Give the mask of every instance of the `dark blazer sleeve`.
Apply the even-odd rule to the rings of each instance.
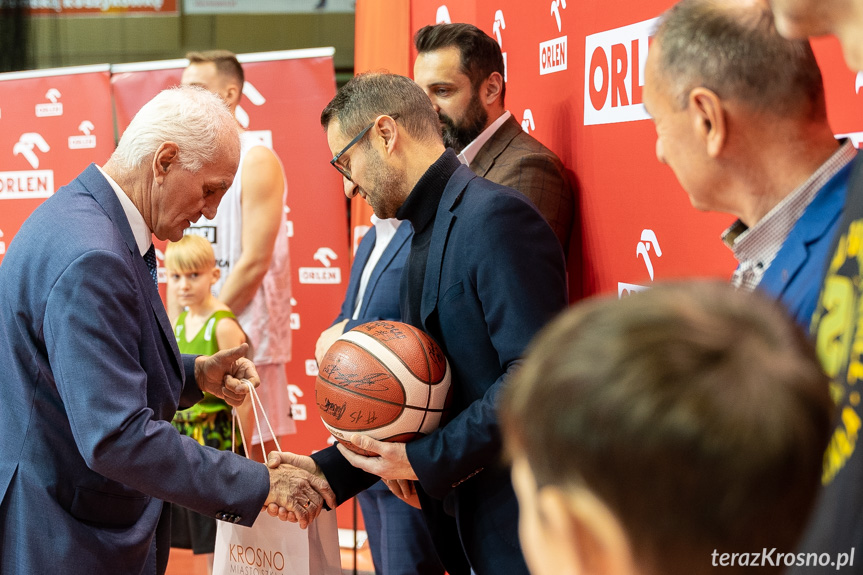
[[[366,489],[378,481],[380,477],[366,472],[351,465],[339,451],[337,447],[334,445],[310,455],[321,469],[325,477],[336,495],[338,505]]]
[[[179,404],[179,409],[184,409],[190,407],[195,404],[203,398],[203,393],[197,384],[195,376],[195,361],[198,355],[183,355],[182,358],[185,378],[184,385]]]

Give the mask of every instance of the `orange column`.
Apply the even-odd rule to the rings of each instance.
[[[410,26],[410,0],[357,0],[355,18],[355,73],[370,71],[384,71],[410,76],[409,64],[411,43]],[[370,224],[371,208],[361,197],[355,196],[351,203],[350,227],[352,242],[352,254]]]

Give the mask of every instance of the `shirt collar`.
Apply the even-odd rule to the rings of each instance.
[[[496,132],[512,115],[509,111],[506,111],[481,133],[458,154],[459,161],[466,165],[470,165],[480,150],[485,144]]]
[[[850,141],[845,141],[842,146],[804,182],[781,201],[750,229],[742,221],[737,220],[722,233],[722,240],[734,253],[735,257],[740,264],[749,264],[763,270],[767,269],[798,220],[823,186],[855,157],[856,151]]]
[[[403,221],[395,218],[382,219],[373,214],[370,219],[376,231],[376,234],[378,238],[382,237],[383,235],[390,236],[394,235]]]
[[[141,255],[144,255],[152,244],[152,232],[147,226],[142,215],[131,200],[116,182],[101,167],[95,166],[105,178],[118,198],[126,216]]]

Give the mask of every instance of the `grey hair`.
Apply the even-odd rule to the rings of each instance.
[[[341,132],[351,138],[379,115],[398,115],[398,120],[404,125],[407,132],[417,139],[429,141],[433,140],[442,141],[439,119],[427,95],[413,80],[404,76],[386,73],[365,73],[355,77],[340,89],[321,114],[321,123],[325,130],[334,119],[338,119]]]
[[[662,16],[654,40],[661,44],[660,68],[680,106],[686,109],[689,92],[694,88],[702,86],[713,91],[721,98],[733,99],[745,103],[754,109],[782,115],[807,113],[812,118],[826,118],[823,82],[819,67],[808,41],[783,39],[776,30],[769,8],[719,0],[682,0]]]
[[[237,134],[236,121],[224,101],[216,95],[202,88],[194,86],[179,86],[162,91],[140,109],[123,134],[111,159],[121,167],[130,170],[140,167],[164,142],[171,141],[177,144],[180,150],[178,161],[180,168],[195,172],[205,165],[214,161],[221,146],[232,142],[239,149],[238,137],[225,139],[224,134]]]

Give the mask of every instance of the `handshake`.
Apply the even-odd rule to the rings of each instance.
[[[299,523],[301,528],[306,528],[323,509],[325,504],[331,509],[335,509],[337,503],[335,495],[322,471],[311,457],[285,452],[272,451],[268,456],[267,466],[270,474],[270,492],[263,506],[271,516],[278,516],[281,520]],[[417,478],[407,458],[404,443],[392,442],[381,442],[367,436],[355,434],[349,440],[361,449],[375,452],[380,455],[373,457],[362,456],[344,447],[340,442],[336,447],[353,466],[382,478],[387,486],[398,498],[415,507],[420,507],[414,483]]]
[[[274,451],[268,454],[267,466],[269,473],[270,489],[263,506],[269,514],[282,520],[297,523],[304,529],[317,517],[324,508],[334,509],[337,503],[335,494],[322,471],[311,457],[285,452]],[[241,405],[252,388],[259,386],[260,380],[252,362],[247,357],[248,343],[235,348],[221,351],[209,356],[199,356],[195,361],[195,378],[201,390],[210,392],[233,406]],[[378,453],[377,457],[362,456],[338,443],[337,448],[353,466],[382,478],[395,496],[416,507],[420,506],[413,483],[417,478],[408,460],[404,443],[379,441],[367,436],[356,434],[349,440],[361,449]]]
[[[274,451],[269,453],[267,463],[270,479],[270,490],[264,506],[270,516],[278,516],[280,520],[296,523],[304,529],[315,519],[324,508],[325,503],[330,510],[336,507],[336,497],[322,472],[312,458],[291,453]]]

